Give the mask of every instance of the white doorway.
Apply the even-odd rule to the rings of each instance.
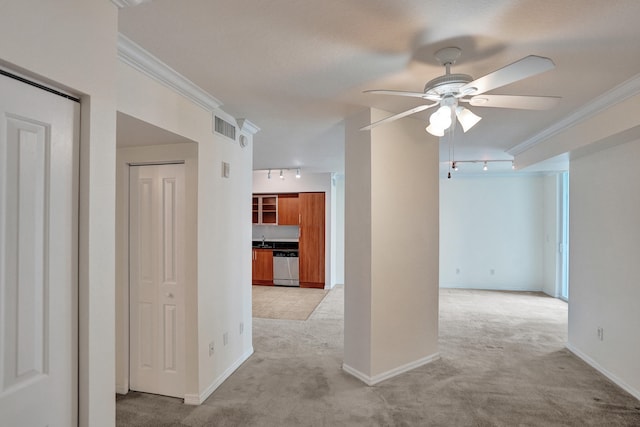
[[[184,164],[166,164],[130,166],[129,205],[130,327],[130,390],[139,391],[183,398],[185,390],[185,230],[185,179]]]
[[[75,100],[69,99],[2,75],[0,80],[0,410],[3,425],[42,425],[63,426],[76,425],[78,417],[78,318],[77,293],[78,257],[77,249],[78,227],[78,165],[80,104]]]

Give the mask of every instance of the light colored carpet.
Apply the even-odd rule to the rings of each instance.
[[[186,406],[178,399],[133,392],[117,398],[117,426],[128,426],[379,426],[640,426],[640,402],[622,390],[564,348],[567,334],[567,303],[540,294],[455,290],[440,290],[440,359],[371,387],[367,386],[342,370],[343,351],[342,288],[335,288],[320,304],[307,321],[297,321],[255,318],[253,322],[254,355],[232,375],[200,407]]]
[[[253,286],[252,295],[252,311],[253,317],[271,319],[294,320],[307,320],[311,314],[325,297],[328,291],[323,289],[289,287],[267,286]]]

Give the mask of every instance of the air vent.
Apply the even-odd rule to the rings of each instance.
[[[215,132],[225,136],[235,141],[236,137],[236,127],[230,123],[224,120],[217,116],[215,116],[215,120],[214,127]]]

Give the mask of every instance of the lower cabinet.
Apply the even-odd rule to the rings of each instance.
[[[273,285],[273,251],[270,249],[253,249],[252,268],[252,280],[253,284],[266,285]]]

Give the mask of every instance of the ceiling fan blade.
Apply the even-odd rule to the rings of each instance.
[[[413,97],[431,100],[435,101],[439,101],[442,97],[434,95],[429,95],[424,93],[418,92],[397,91],[391,90],[367,90],[362,92],[365,93],[380,94],[387,95],[402,96]]]
[[[381,124],[396,120],[405,117],[425,110],[435,106],[439,103],[433,103],[435,104],[422,105],[406,111],[388,117],[373,123],[360,129],[361,130],[369,130]]]
[[[551,59],[534,55],[530,55],[504,67],[466,84],[459,89],[461,93],[472,95],[481,94],[493,89],[530,77],[555,68],[555,65]]]
[[[555,106],[561,98],[560,97],[542,96],[530,96],[508,95],[496,95],[485,94],[481,95],[475,96],[469,100],[470,105],[480,107],[487,107],[506,108],[517,109],[540,110],[544,110],[549,109]]]

